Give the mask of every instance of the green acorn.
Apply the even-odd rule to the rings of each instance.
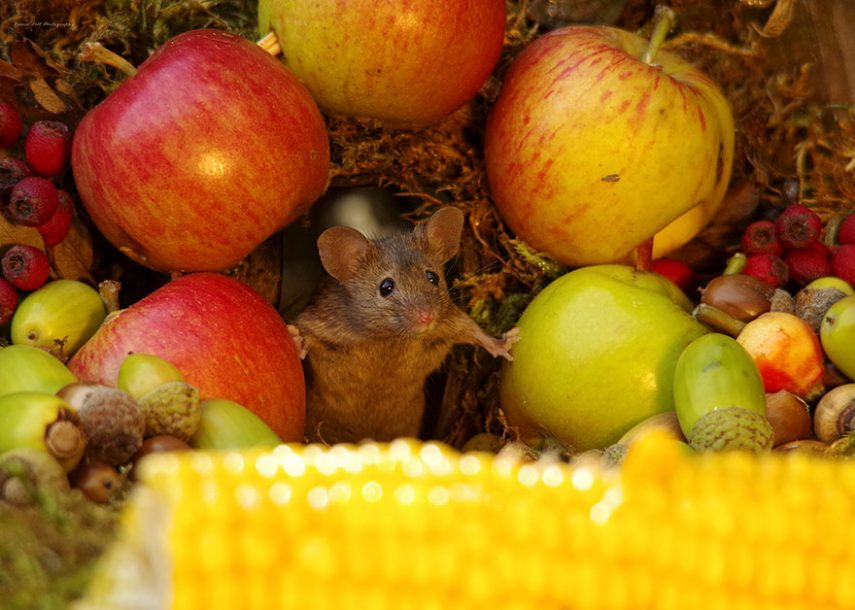
[[[224,399],[209,399],[201,402],[201,420],[198,430],[190,439],[190,445],[195,448],[204,449],[235,449],[251,447],[272,447],[282,443],[281,438],[262,420],[250,410],[235,402]]]
[[[7,394],[24,391],[41,392],[49,394],[53,394],[66,385],[77,382],[77,378],[72,373],[59,359],[45,351],[38,348],[26,345],[11,345],[0,349],[0,396]]]
[[[80,425],[79,417],[67,402],[58,396],[41,392],[18,392],[0,396],[0,451],[29,447],[48,452],[56,458],[67,472],[71,471],[80,461],[87,446],[87,439]]]
[[[186,441],[197,431],[201,420],[201,400],[198,390],[186,382],[181,371],[168,361],[154,354],[134,353],[127,356],[119,367],[117,383],[118,388],[136,399],[145,421],[145,437],[164,435],[174,436]]]
[[[95,333],[107,315],[106,308],[97,290],[85,283],[76,280],[60,279],[48,283],[25,297],[16,310],[11,323],[11,335],[12,343],[18,345],[27,345],[47,350],[65,362]]]
[[[164,435],[174,436],[185,441],[189,440],[198,429],[201,421],[201,402],[199,393],[197,389],[184,381],[172,381],[160,385],[137,400],[145,422],[145,437]]]
[[[773,437],[772,429],[766,417],[764,387],[758,370],[750,355],[735,339],[720,333],[709,333],[694,340],[685,347],[677,361],[674,379],[675,408],[680,425],[691,447],[700,450],[745,449],[755,451],[771,449]]]
[[[67,491],[70,487],[66,472],[57,460],[47,452],[29,447],[16,448],[0,453],[0,502],[4,502],[18,506],[28,506],[34,502],[39,492],[48,490],[61,491]]]
[[[183,374],[173,365],[166,360],[156,355],[140,353],[133,353],[124,358],[119,368],[118,374],[117,387],[128,393],[134,398],[138,400],[164,383],[175,381],[185,381]]]

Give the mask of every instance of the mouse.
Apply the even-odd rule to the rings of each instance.
[[[488,334],[452,300],[444,273],[445,266],[459,251],[464,222],[463,211],[450,205],[441,208],[411,230],[372,240],[351,227],[337,226],[325,230],[316,241],[325,276],[307,307],[288,325],[303,361],[307,379],[306,441],[328,443],[388,442],[396,438],[418,436],[426,408],[424,388],[428,376],[439,368],[454,345],[467,344],[482,347],[493,356],[512,360],[511,347],[520,337],[517,327],[496,338]]]

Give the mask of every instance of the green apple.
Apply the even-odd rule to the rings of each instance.
[[[636,270],[625,265],[597,265],[574,270],[551,283],[531,302],[519,320],[520,339],[513,349],[513,361],[505,363],[501,372],[499,393],[501,404],[510,425],[516,427],[526,442],[535,443],[541,435],[554,437],[580,451],[605,447],[617,441],[634,425],[655,414],[674,409],[673,384],[676,362],[685,345],[709,331],[690,315],[691,302],[677,286],[658,274]]]
[[[821,345],[826,355],[837,368],[850,379],[855,381],[855,295],[849,295],[835,302],[828,310],[823,318],[820,329]]]

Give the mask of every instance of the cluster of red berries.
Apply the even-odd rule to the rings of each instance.
[[[855,214],[851,214],[842,221],[834,238],[835,245],[831,248],[820,240],[824,227],[822,220],[813,210],[803,204],[793,203],[783,210],[775,220],[758,220],[748,225],[742,236],[740,246],[747,259],[742,273],[758,278],[775,287],[783,287],[789,282],[801,287],[820,277],[836,276],[855,285]]]
[[[55,186],[54,181],[68,165],[70,153],[72,133],[68,126],[58,121],[40,120],[30,124],[23,142],[24,160],[11,156],[0,157],[0,213],[10,223],[36,228],[46,246],[53,246],[64,240],[70,229],[74,214],[74,206],[71,195]],[[5,324],[13,314],[18,302],[17,291],[33,291],[46,282],[50,269],[48,258],[44,251],[34,246],[23,244],[14,244],[3,252],[0,261],[0,324]],[[12,105],[0,102],[0,149],[8,149],[17,142],[23,131],[23,125],[20,115]]]

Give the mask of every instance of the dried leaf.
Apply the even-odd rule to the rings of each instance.
[[[9,222],[0,214],[0,248],[14,244],[23,244],[32,245],[44,250],[44,244],[41,236],[35,228],[16,224]]]
[[[55,62],[52,57],[37,44],[30,40],[24,41],[29,45],[32,51],[41,61],[44,66],[50,70],[49,74],[53,73],[57,75],[68,72],[63,67]]]
[[[56,245],[48,248],[48,253],[51,259],[54,270],[60,278],[94,282],[91,270],[94,259],[94,250],[89,230],[83,222],[75,218],[72,223],[69,233],[63,241]]]
[[[22,73],[17,67],[10,63],[5,61],[0,60],[0,77],[9,79],[20,82],[22,78]]]
[[[33,44],[27,40],[20,40],[12,43],[9,47],[9,56],[12,62],[17,68],[25,73],[40,77],[48,76],[52,74],[52,70],[47,66]]]
[[[56,90],[72,99],[80,106],[80,102],[76,95],[74,88],[66,81],[62,79],[55,79],[54,86]]]
[[[61,114],[67,111],[68,108],[64,101],[60,98],[50,85],[42,78],[35,78],[29,82],[29,86],[37,102],[46,110],[54,114]]]

